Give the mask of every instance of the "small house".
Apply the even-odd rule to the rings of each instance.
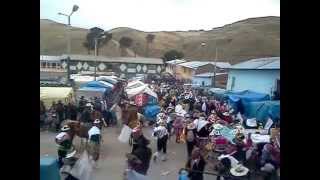
[[[203,73],[201,74],[197,74],[192,76],[192,84],[203,87],[213,87],[214,85],[214,78],[216,79],[215,86],[216,87],[222,88],[225,89],[226,87],[228,76],[228,74],[226,73],[216,73],[215,77],[214,74],[215,73]]]
[[[256,92],[268,94],[272,97],[275,93],[280,94],[280,57],[268,57],[266,58],[262,58],[254,59],[237,64],[233,65],[229,69],[228,75],[227,90],[240,91],[247,90],[251,90]]]
[[[190,62],[181,63],[177,65],[176,75],[178,79],[180,79],[192,82],[192,78],[194,75],[206,73],[213,73],[216,69],[216,73],[224,73],[229,66],[230,68],[230,64],[225,62],[221,62],[205,61],[188,61]],[[216,64],[216,68],[215,70],[215,66]]]

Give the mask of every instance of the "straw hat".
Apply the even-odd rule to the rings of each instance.
[[[70,129],[69,125],[64,125],[61,129],[62,132],[65,132],[70,130],[71,128]]]
[[[230,169],[230,173],[234,176],[237,176],[238,177],[247,175],[249,171],[249,169],[244,166],[240,164],[238,164],[238,165]]]

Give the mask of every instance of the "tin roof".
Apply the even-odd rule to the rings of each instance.
[[[159,58],[154,58],[136,57],[109,57],[101,56],[83,55],[70,55],[71,60],[90,61],[108,62],[121,63],[128,63],[147,64],[157,64],[161,65],[163,64],[163,60]],[[62,59],[65,59],[69,56],[67,55],[62,55]]]
[[[229,68],[232,69],[280,69],[280,57],[268,57],[266,58],[262,58],[254,59],[240,63],[234,65]]]
[[[61,60],[61,56],[52,56],[44,55],[40,55],[40,61],[60,61]]]
[[[175,60],[168,61],[165,63],[170,64],[174,64],[172,65],[183,63],[187,61],[183,60],[177,59]]]
[[[193,76],[195,77],[214,77],[214,73],[213,73],[209,72],[211,73],[207,73],[197,74]],[[216,73],[216,76],[225,75],[228,73]]]
[[[190,61],[188,62],[187,62],[179,64],[178,65],[189,68],[196,69],[199,67],[209,64],[215,65],[215,63],[217,67],[222,68],[229,68],[231,66],[230,63],[224,62],[215,62],[217,63],[210,61]]]

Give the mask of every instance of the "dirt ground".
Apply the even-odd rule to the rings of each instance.
[[[131,150],[130,146],[127,144],[120,143],[117,138],[119,133],[117,128],[106,128],[103,132],[103,139],[104,141],[101,148],[101,154],[99,163],[99,167],[93,171],[94,176],[92,180],[104,180],[108,179],[113,180],[122,180],[122,174],[125,167],[125,154]],[[168,153],[168,160],[164,162],[160,161],[155,163],[152,161],[148,172],[148,176],[153,180],[174,180],[178,179],[178,172],[180,168],[184,167],[187,159],[186,144],[179,144],[175,143],[175,138],[173,137],[168,143],[167,151]],[[52,132],[44,131],[40,133],[40,156],[47,155],[53,156],[57,156],[56,147],[54,140],[54,137],[58,134]],[[143,130],[146,137],[152,140],[150,146],[153,152],[155,152],[156,146],[156,141],[151,138],[151,128],[144,128]],[[205,175],[205,180],[214,180],[217,178],[212,175]],[[80,144],[80,139],[75,137],[74,142],[76,146]],[[213,165],[207,164],[206,169],[208,171],[212,171],[211,166]],[[164,173],[166,175],[161,175]]]

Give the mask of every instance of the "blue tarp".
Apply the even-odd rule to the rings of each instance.
[[[80,88],[85,87],[100,88],[112,89],[113,85],[109,83],[105,82],[96,81],[92,81],[87,83],[86,83],[80,86]]]
[[[270,100],[270,96],[267,94],[260,93],[248,90],[244,90],[246,91],[229,91],[225,94],[228,98],[229,103],[233,109],[237,112],[239,111],[242,113],[244,113],[244,103],[249,102],[266,101]]]
[[[267,94],[260,93],[248,90],[244,90],[246,91],[237,91],[239,92],[231,91],[227,92],[227,95],[230,101],[234,102],[243,101],[250,102],[259,101],[263,101],[270,100],[270,96]]]
[[[145,119],[153,121],[156,120],[156,116],[160,111],[161,107],[160,109],[160,106],[156,105],[148,105],[144,107],[144,113],[143,115],[147,118]]]
[[[154,105],[158,104],[157,98],[156,98],[152,96],[148,95],[148,98],[147,105]]]
[[[54,157],[47,156],[45,157],[40,157],[40,180],[60,180],[60,176],[59,169],[56,158]]]
[[[280,101],[261,101],[257,102],[245,102],[243,103],[244,107],[244,115],[248,118],[256,118],[259,123],[260,121],[264,125],[266,121],[268,118],[269,116],[274,122],[278,122],[276,121],[280,120]]]
[[[110,92],[110,89],[105,88],[91,87],[82,87],[77,90],[79,91],[96,91],[104,93],[105,92],[109,90]]]

